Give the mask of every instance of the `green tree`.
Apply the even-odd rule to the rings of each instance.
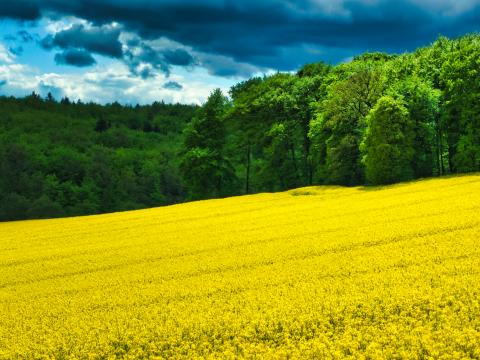
[[[412,75],[403,80],[398,82],[391,88],[390,93],[394,96],[401,96],[405,102],[404,104],[414,125],[413,129],[414,133],[412,166],[415,178],[432,176],[436,167],[437,174],[441,173],[440,159],[439,159],[441,151],[439,145],[441,133],[439,129],[439,110],[440,92],[432,88],[430,84],[416,76]]]
[[[440,81],[443,85],[445,101],[443,120],[447,133],[447,137],[449,157],[450,172],[459,172],[480,171],[480,165],[480,59],[480,39],[477,34],[463,37],[452,42],[450,50],[447,54],[440,73]]]
[[[0,198],[0,221],[6,221],[22,219],[26,219],[27,215],[30,205],[30,201],[25,197],[16,193],[8,193]]]
[[[224,196],[233,192],[236,181],[234,170],[229,160],[225,157],[224,150],[226,138],[226,133],[224,119],[227,103],[227,99],[222,93],[220,89],[217,89],[212,92],[204,106],[200,109],[198,114],[192,121],[185,131],[184,150],[180,166],[183,176],[184,181],[190,191],[191,198],[196,199]]]
[[[310,137],[325,142],[324,159],[320,159],[320,167],[324,168],[325,182],[346,185],[356,185],[363,182],[363,169],[361,165],[360,145],[365,128],[365,117],[385,90],[384,81],[381,67],[382,63],[369,62],[340,65],[330,76],[328,80],[330,84],[327,97],[320,105],[315,126],[311,128]],[[317,142],[316,148],[323,148]]]
[[[297,158],[295,154],[295,148],[291,141],[291,129],[288,129],[289,123],[275,123],[268,132],[266,138],[265,159],[267,160],[265,165],[260,174],[263,178],[263,182],[269,185],[270,189],[275,191],[297,187],[299,183]]]
[[[405,103],[402,99],[395,99],[390,96],[383,96],[377,103],[367,117],[367,128],[364,140],[362,144],[363,160],[365,167],[366,178],[369,184],[388,184],[413,178],[414,174],[412,166],[412,159],[414,155],[414,123],[410,118]]]
[[[312,162],[311,151],[311,139],[309,135],[311,122],[317,109],[318,103],[326,97],[326,92],[325,79],[331,70],[330,66],[320,62],[320,63],[305,65],[297,74],[297,78],[294,83],[292,91],[295,106],[291,111],[300,131],[302,146],[302,173],[304,181],[303,184],[310,185],[313,183],[313,178],[316,164]]]
[[[100,114],[96,122],[95,129],[95,131],[99,132],[103,132],[109,129],[110,126],[108,122],[103,115],[104,114]]]
[[[262,185],[270,190],[282,190],[303,185],[301,169],[300,163],[301,143],[298,109],[294,93],[296,77],[290,74],[279,73],[266,78],[262,85],[260,96],[255,101],[261,106],[265,128],[263,134],[263,157],[259,173],[259,180]]]
[[[59,217],[64,215],[61,205],[51,200],[48,196],[44,194],[33,202],[27,213],[29,218],[50,218]]]
[[[267,130],[268,121],[266,121],[267,112],[264,107],[260,106],[257,100],[261,95],[263,88],[262,84],[265,79],[257,78],[252,78],[232,86],[230,90],[230,95],[232,99],[233,105],[229,110],[226,118],[231,125],[230,127],[233,134],[232,139],[233,145],[237,150],[234,159],[241,164],[240,174],[244,181],[244,193],[249,194],[252,190],[252,178],[255,175],[252,170],[255,159],[255,155],[258,155],[262,140]]]

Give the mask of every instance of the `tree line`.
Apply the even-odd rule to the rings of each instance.
[[[457,39],[440,38],[431,45],[406,54],[365,53],[349,62],[333,66],[321,62],[306,65],[295,73],[279,73],[250,79],[234,85],[226,95],[218,89],[213,91],[203,106],[156,103],[146,106],[123,106],[117,103],[104,106],[71,101],[67,99],[57,102],[51,97],[44,99],[35,94],[22,99],[0,98],[0,219],[5,220],[80,215],[134,209],[194,200],[266,191],[277,191],[314,184],[377,185],[447,174],[480,171],[480,36],[468,35]]]
[[[468,35],[454,40],[441,37],[430,46],[403,55],[390,55],[382,53],[367,53],[336,66],[320,63],[306,65],[295,74],[281,73],[247,80],[231,87],[228,99],[217,89],[187,127],[181,166],[185,182],[192,196],[200,198],[265,191],[274,191],[315,184],[365,185],[380,185],[420,178],[480,170],[480,36]]]
[[[0,97],[0,220],[8,220],[70,216],[111,212],[171,204],[183,201],[187,195],[178,168],[178,154],[182,145],[182,131],[199,107],[188,105],[156,103],[146,106],[123,106],[117,103],[104,106],[69,101],[68,97],[57,103],[53,98],[42,99],[36,93],[22,99]]]

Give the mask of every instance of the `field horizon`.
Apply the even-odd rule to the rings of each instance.
[[[325,190],[348,189],[354,189],[360,191],[377,191],[395,187],[405,186],[421,182],[476,176],[480,176],[480,173],[476,173],[455,174],[451,174],[408,180],[391,184],[381,185],[358,185],[350,186],[331,184],[333,185],[318,185],[304,186],[285,190],[273,191],[264,191],[256,193],[235,195],[197,200],[186,201],[179,203],[164,205],[149,207],[139,209],[114,211],[109,213],[91,214],[58,218],[49,218],[23,219],[7,221],[0,221],[0,224],[11,223],[18,223],[41,222],[59,220],[64,220],[77,218],[86,218],[108,216],[115,214],[121,214],[138,212],[142,212],[148,210],[177,207],[182,205],[196,203],[200,204],[205,202],[220,201],[228,199],[232,199],[252,197],[259,195],[266,195],[288,193],[294,196],[307,195],[314,195],[315,190],[323,189]]]
[[[199,201],[148,209],[59,219],[0,222],[0,359],[21,358],[234,358],[238,357],[299,358],[478,358],[480,354],[479,282],[480,260],[478,241],[480,234],[480,177],[479,173],[419,180],[381,187],[312,186],[276,193],[265,193]]]

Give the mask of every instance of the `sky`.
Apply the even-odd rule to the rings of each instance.
[[[347,61],[353,57],[366,51],[382,51],[390,53],[403,53],[431,43],[440,35],[454,37],[480,30],[480,0],[67,0],[0,0],[0,95],[24,96],[34,91],[45,97],[50,92],[58,99],[66,96],[73,100],[92,101],[100,103],[146,104],[156,101],[202,104],[213,89],[220,88],[226,92],[234,84],[250,77],[281,71],[294,71],[306,63],[321,61],[334,64]]]

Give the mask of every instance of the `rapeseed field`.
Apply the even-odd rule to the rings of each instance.
[[[78,218],[0,223],[0,359],[228,358],[411,359],[480,359],[480,174],[420,181],[380,188],[311,187],[281,193],[256,195],[198,202],[153,209]]]

